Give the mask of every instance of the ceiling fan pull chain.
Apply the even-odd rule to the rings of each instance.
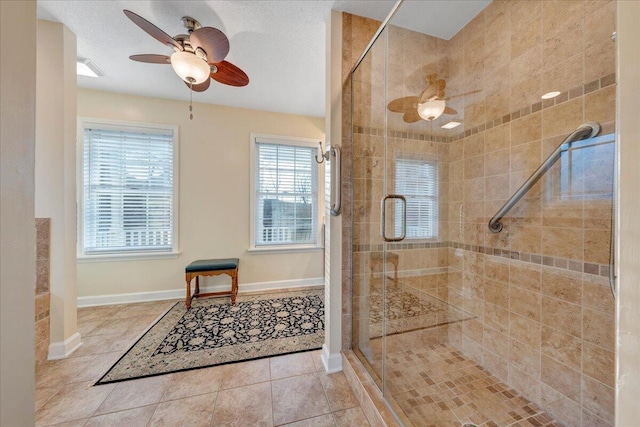
[[[193,116],[192,111],[193,111],[192,106],[193,85],[193,81],[191,81],[190,84],[190,103],[189,107],[190,115],[190,120],[193,120]]]

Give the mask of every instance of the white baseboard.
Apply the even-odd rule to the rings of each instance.
[[[48,360],[57,360],[66,358],[70,355],[82,345],[81,337],[80,333],[77,332],[62,342],[57,342],[51,343],[49,347]]]
[[[77,307],[85,307],[140,302],[156,301],[176,299],[185,299],[185,288],[171,290],[142,292],[78,297],[77,302]],[[239,283],[239,294],[260,291],[272,291],[282,289],[304,288],[308,287],[324,285],[324,277],[318,277],[316,278],[286,280],[269,282],[243,283]],[[225,291],[230,289],[230,285],[214,285],[216,286],[201,287],[201,292],[212,292]]]
[[[326,344],[323,344],[321,357],[325,370],[329,374],[334,373],[342,371],[342,357],[341,353],[337,353],[331,354]]]

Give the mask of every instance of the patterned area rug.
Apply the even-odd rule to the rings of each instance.
[[[307,290],[262,295],[238,296],[236,304],[232,306],[227,298],[194,299],[191,310],[187,311],[183,302],[177,303],[143,334],[131,348],[97,381],[96,385],[254,359],[321,348],[324,341],[324,313],[323,290]]]

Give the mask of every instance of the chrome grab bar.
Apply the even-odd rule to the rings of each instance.
[[[335,158],[334,164],[331,168],[330,187],[330,214],[333,216],[338,216],[341,212],[341,154],[340,147],[336,146],[333,146],[325,152],[322,147],[322,141],[319,141],[318,152],[315,157],[316,163],[320,164],[326,161],[330,161],[331,157]]]
[[[337,217],[341,212],[341,154],[340,147],[336,146],[332,146],[330,150],[331,156],[335,157],[335,160],[331,167],[331,177],[330,214]]]
[[[600,125],[595,122],[587,122],[581,125],[564,140],[544,161],[536,170],[525,182],[498,211],[491,219],[488,224],[489,230],[494,233],[499,233],[503,228],[501,220],[513,207],[537,182],[553,165],[559,158],[562,152],[567,150],[572,142],[594,137],[598,135],[600,131]]]
[[[381,203],[381,224],[380,233],[384,241],[391,242],[396,242],[404,240],[406,236],[406,199],[403,195],[390,194],[382,198]],[[390,237],[392,238],[386,236],[386,199],[397,199],[401,200],[403,204],[402,215],[403,224],[402,229],[402,234],[397,237]]]

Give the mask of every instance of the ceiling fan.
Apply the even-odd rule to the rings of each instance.
[[[445,93],[446,81],[443,79],[439,79],[437,74],[431,74],[426,77],[428,85],[420,96],[411,96],[395,99],[388,104],[389,111],[403,113],[403,120],[407,123],[415,123],[422,119],[429,121],[433,121],[443,114],[454,115],[459,114],[456,110],[446,105],[446,101],[467,95],[480,92],[480,90],[476,90],[446,98]]]
[[[245,72],[233,64],[224,60],[230,50],[229,41],[224,32],[212,27],[202,27],[198,21],[193,18],[186,16],[182,18],[182,22],[189,34],[182,34],[172,37],[142,17],[128,10],[123,10],[126,16],[148,34],[162,43],[172,48],[174,52],[170,55],[149,54],[131,55],[130,59],[136,61],[155,64],[171,64],[176,73],[193,91],[202,92],[208,89],[211,79],[223,84],[234,86],[245,86],[249,83],[249,79]]]

